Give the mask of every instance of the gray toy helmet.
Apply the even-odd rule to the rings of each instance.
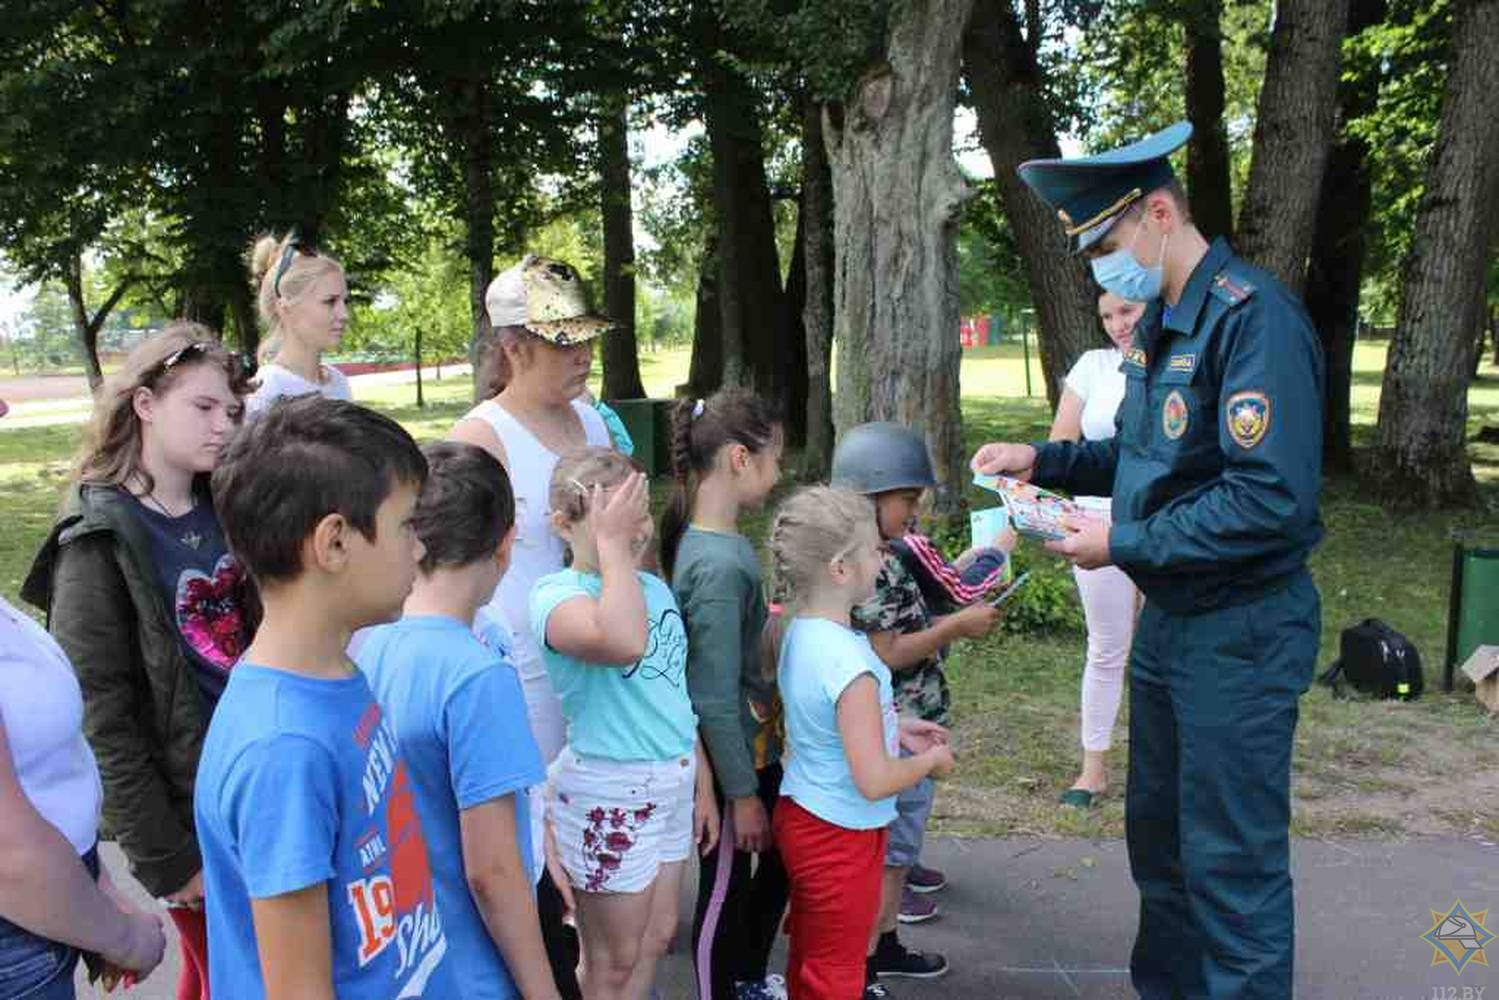
[[[874,422],[859,425],[849,430],[838,443],[832,461],[831,485],[869,495],[904,489],[934,488],[937,484],[927,445],[920,435],[899,424],[887,422]]]

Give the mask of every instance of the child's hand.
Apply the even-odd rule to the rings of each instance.
[[[935,746],[948,744],[950,734],[946,728],[938,724],[917,718],[902,717],[899,721],[899,744],[912,754],[920,754]]]
[[[770,820],[764,805],[756,794],[731,800],[736,850],[758,854],[768,849],[772,843]]]
[[[989,634],[1001,618],[1001,610],[984,603],[977,603],[955,613],[950,617],[958,638],[979,638]]]
[[[633,544],[642,527],[642,520],[647,521],[648,499],[645,475],[633,471],[605,500],[603,488],[595,485],[591,491],[588,520],[600,552],[612,547],[628,552],[632,551]]]
[[[554,827],[549,818],[544,824],[544,850],[546,869],[561,897],[564,908],[564,919],[571,917],[575,913],[576,905],[571,882],[562,864]]]
[[[695,840],[698,844],[701,856],[705,856],[712,852],[719,840],[721,823],[718,807],[711,790],[704,791],[700,786],[695,796],[694,825]]]
[[[947,777],[952,771],[955,765],[955,759],[951,747],[945,744],[939,744],[930,748],[920,755],[931,760],[932,765],[928,775],[934,779],[941,779]]]

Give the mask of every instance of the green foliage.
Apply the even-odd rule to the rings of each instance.
[[[1344,77],[1374,75],[1378,81],[1378,100],[1373,112],[1346,124],[1349,131],[1369,144],[1373,191],[1361,313],[1378,325],[1392,325],[1399,307],[1400,270],[1410,246],[1418,206],[1424,189],[1426,167],[1436,140],[1451,41],[1452,13],[1450,0],[1391,0],[1387,20],[1344,42]]]
[[[976,194],[965,207],[960,223],[957,243],[961,307],[963,316],[996,315],[1012,318],[1032,305],[1017,242],[999,203],[996,185],[992,179],[968,178]]]

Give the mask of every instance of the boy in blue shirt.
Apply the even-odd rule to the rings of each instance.
[[[205,739],[195,790],[195,819],[204,863],[211,992],[232,998],[385,998],[459,995],[442,962],[448,947],[411,776],[391,725],[344,651],[354,629],[397,618],[423,552],[410,522],[427,462],[408,434],[392,420],[358,406],[313,395],[279,403],[234,438],[213,476],[213,495],[231,550],[260,586],[264,623],[231,675]]]
[[[463,443],[443,442],[424,448],[430,472],[412,519],[425,551],[401,621],[372,630],[358,654],[359,664],[393,724],[410,769],[418,811],[427,834],[449,947],[448,967],[468,998],[554,1000],[559,997],[543,942],[533,889],[540,872],[540,816],[532,816],[527,791],[545,780],[540,753],[530,731],[521,684],[512,666],[471,632],[478,609],[488,602],[508,565],[514,540],[515,502],[504,466],[484,450]]]

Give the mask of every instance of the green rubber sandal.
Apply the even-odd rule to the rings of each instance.
[[[1062,793],[1059,798],[1060,803],[1072,807],[1084,809],[1092,808],[1095,804],[1098,797],[1091,791],[1079,788],[1070,788]]]

